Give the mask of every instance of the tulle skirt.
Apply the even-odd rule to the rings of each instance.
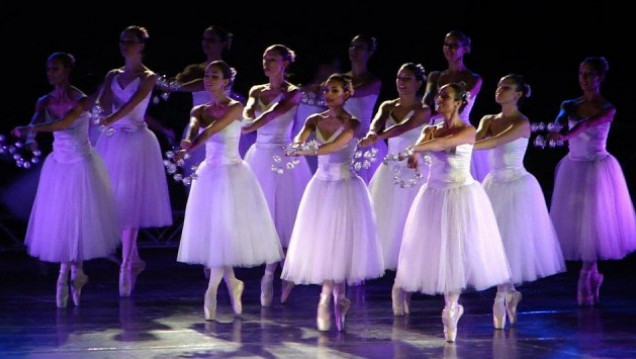
[[[209,267],[231,266],[235,267],[251,267],[267,263],[273,263],[282,259],[283,253],[277,234],[262,191],[256,179],[246,163],[240,159],[240,162],[229,164],[214,164],[204,161],[197,170],[198,179],[193,181],[187,202],[177,261],[194,264],[202,264]]]
[[[421,165],[420,172],[422,178],[414,185],[404,189],[398,184],[394,183],[394,170],[401,173],[401,179],[407,181],[414,178],[415,171],[406,167],[404,162],[393,163],[380,165],[369,185],[369,189],[373,203],[376,216],[378,235],[381,245],[386,270],[397,270],[398,258],[403,235],[404,226],[410,207],[420,188],[425,183],[428,176],[429,165]]]
[[[607,155],[592,161],[574,160],[568,155],[559,162],[556,172],[555,184],[551,202],[550,213],[566,260],[575,260],[592,261],[610,259],[621,259],[636,249],[636,216],[624,176],[619,163],[611,154]]]
[[[146,128],[131,131],[117,129],[112,136],[101,135],[97,142],[96,148],[102,156],[110,177],[119,216],[120,225],[124,228],[139,228],[168,226],[172,224],[172,213],[168,189],[167,178],[163,165],[161,150],[156,135]]]
[[[40,178],[27,229],[25,241],[29,254],[44,261],[55,262],[83,261],[107,256],[115,252],[120,243],[118,219],[113,195],[106,170],[100,156],[93,152],[84,159],[70,163],[59,163],[52,154],[47,157],[42,167]]]
[[[332,180],[322,177],[322,169],[318,168],[317,172],[310,181],[300,204],[298,214],[282,272],[282,278],[299,284],[322,284],[326,279],[338,282],[358,283],[363,280],[380,277],[384,272],[383,260],[375,222],[375,217],[368,189],[360,177],[351,174],[351,177]]]
[[[447,188],[433,188],[425,184],[418,193],[409,212],[405,225],[403,241],[401,246],[395,283],[406,291],[413,292],[420,291],[430,295],[461,291],[468,287],[481,290],[510,281],[510,271],[492,207],[488,198],[481,185],[476,181],[468,184]]]
[[[263,145],[257,143],[248,150],[245,159],[259,182],[265,196],[277,230],[281,243],[284,248],[288,246],[298,209],[299,204],[307,184],[312,176],[305,157],[298,157],[290,158],[286,157],[281,145]],[[275,164],[283,169],[282,175],[272,171],[273,159],[275,155],[281,157],[281,162]],[[293,159],[300,161],[292,170],[286,169],[286,163]]]
[[[495,179],[492,175],[488,175],[482,184],[491,202],[499,228],[510,267],[513,283],[519,284],[565,271],[565,265],[559,242],[547,209],[544,195],[538,182],[532,174],[526,172],[520,176],[507,180]]]

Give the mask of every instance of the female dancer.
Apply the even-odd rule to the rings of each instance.
[[[518,103],[525,98],[530,96],[530,87],[521,75],[509,74],[500,79],[495,94],[495,101],[502,106],[499,114],[487,115],[481,119],[474,150],[490,149],[490,171],[483,183],[484,188],[489,197],[493,207],[511,270],[511,281],[498,286],[493,308],[493,322],[496,329],[504,329],[507,316],[511,325],[516,322],[517,306],[523,295],[515,289],[514,284],[519,284],[565,271],[565,265],[558,239],[549,215],[544,195],[536,178],[524,168],[523,161],[531,132],[529,119],[518,109]]]
[[[412,205],[405,224],[403,240],[399,256],[395,285],[408,292],[420,291],[427,294],[444,294],[446,305],[442,312],[442,319],[446,341],[455,342],[458,321],[463,313],[463,307],[458,302],[462,290],[469,286],[481,290],[510,281],[510,272],[494,214],[488,198],[480,183],[472,178],[469,171],[471,154],[476,132],[475,128],[463,121],[459,114],[469,99],[464,83],[452,83],[442,86],[436,98],[436,110],[445,117],[443,122],[435,126],[427,127],[417,143],[409,148],[405,153],[428,152],[432,158],[429,179],[426,185],[421,188]],[[408,161],[414,161],[411,154]]]
[[[122,261],[120,270],[119,287],[120,296],[127,297],[133,292],[138,274],[145,269],[145,262],[140,259],[137,246],[138,228],[168,226],[172,224],[172,215],[167,183],[160,146],[154,133],[148,129],[144,117],[157,76],[142,63],[142,54],[149,36],[145,28],[133,25],[126,28],[119,36],[120,51],[125,60],[125,66],[107,72],[97,103],[112,102],[112,108],[103,107],[111,112],[100,120],[100,125],[110,130],[101,134],[97,141],[96,148],[103,158],[110,177],[116,201],[122,233]]]
[[[209,103],[193,107],[188,133],[181,143],[183,149],[177,153],[177,159],[184,158],[186,154],[205,144],[206,159],[197,170],[198,179],[194,181],[187,201],[184,223],[177,260],[185,263],[202,264],[210,268],[209,285],[204,298],[204,314],[206,320],[214,320],[216,316],[217,289],[223,277],[228,287],[234,312],[240,315],[242,311],[241,295],[245,285],[234,276],[233,266],[250,267],[281,260],[283,252],[264,195],[255,177],[238,152],[243,107],[241,103],[228,97],[225,90],[233,83],[236,71],[223,61],[214,61],[206,67],[204,84],[212,99]]]
[[[405,221],[410,207],[420,187],[426,182],[428,175],[428,166],[421,160],[416,171],[407,168],[404,162],[388,162],[380,166],[371,180],[369,187],[377,219],[378,235],[382,246],[384,261],[386,269],[396,270]],[[371,124],[371,130],[360,142],[359,146],[368,146],[380,140],[388,139],[389,152],[397,154],[416,142],[419,137],[423,127],[430,119],[430,108],[422,103],[418,93],[426,79],[425,72],[422,65],[413,63],[405,63],[399,69],[396,79],[396,87],[399,95],[397,99],[389,100],[382,103]],[[395,183],[394,177],[402,174],[412,178],[417,171],[421,177],[416,183],[405,188],[400,186]],[[400,289],[396,287],[393,296],[405,296],[405,305],[394,308],[394,315],[403,315],[408,312],[408,300],[410,296],[405,293],[397,293]]]
[[[471,49],[471,40],[469,36],[457,30],[449,31],[445,36],[443,46],[443,53],[448,65],[448,69],[441,71],[434,71],[429,74],[423,101],[434,109],[436,94],[443,85],[454,82],[465,82],[468,94],[467,102],[460,114],[460,116],[465,123],[470,124],[470,114],[475,101],[481,89],[482,83],[482,77],[468,68],[464,62],[464,56],[470,53]],[[481,182],[488,173],[488,155],[487,151],[474,152],[471,161],[471,174],[473,178]],[[436,123],[443,120],[440,115],[433,116],[432,122]]]
[[[381,79],[369,71],[368,62],[377,49],[377,43],[376,38],[365,34],[359,34],[352,39],[349,48],[349,57],[351,64],[351,70],[345,74],[352,78],[353,87],[354,92],[345,104],[345,109],[360,121],[362,133],[368,133],[376,103],[380,93],[382,84]],[[376,170],[380,166],[381,161],[370,162],[370,167],[361,169],[358,173],[363,180],[368,184]],[[375,142],[375,145],[378,150],[376,157],[382,159],[387,153],[387,143],[383,140]]]
[[[70,270],[72,301],[78,307],[82,289],[89,279],[83,270],[83,262],[95,258],[106,257],[115,251],[119,243],[118,225],[114,199],[108,176],[102,160],[92,147],[88,138],[90,115],[87,110],[88,98],[83,92],[70,84],[69,77],[75,61],[71,54],[56,51],[47,58],[46,69],[49,83],[54,87],[53,91],[38,100],[32,121],[33,125],[16,127],[12,132],[18,138],[44,131],[54,133],[53,151],[44,162],[24,241],[30,254],[44,261],[61,263],[57,282],[56,303],[58,308],[66,308],[69,294],[68,276]]]
[[[202,35],[201,46],[203,52],[206,56],[205,62],[187,65],[175,78],[176,84],[174,88],[166,88],[167,91],[187,92],[192,94],[192,106],[196,106],[210,102],[210,93],[204,89],[203,79],[206,66],[213,61],[222,60],[225,52],[230,49],[234,34],[221,27],[213,25],[205,28]],[[191,153],[189,158],[184,160],[184,175],[190,175],[192,172],[192,166],[198,166],[205,158],[205,148],[200,146],[199,150]],[[244,97],[232,91],[232,87],[228,88],[229,96],[234,99],[243,103],[245,102]],[[188,126],[184,130],[183,136],[185,136]]]
[[[285,80],[286,69],[295,60],[295,52],[284,45],[276,44],[268,47],[263,54],[263,67],[265,74],[269,79],[269,83],[255,86],[250,90],[249,98],[243,114],[244,118],[251,121],[243,129],[243,134],[257,131],[256,143],[248,150],[245,159],[259,181],[268,203],[283,248],[287,248],[296,217],[299,203],[311,174],[306,160],[302,157],[292,170],[287,170],[280,175],[271,169],[273,156],[285,157],[284,147],[291,143],[291,130],[294,123],[295,114],[301,97],[300,89]],[[268,308],[272,303],[274,275],[278,262],[266,264],[265,272],[261,282],[261,305]],[[281,292],[281,303],[285,303],[291,290],[293,283],[283,282]]]
[[[354,283],[383,276],[384,268],[372,204],[368,190],[361,178],[355,174],[350,165],[357,143],[356,136],[362,135],[360,122],[344,109],[344,104],[353,91],[349,77],[333,73],[326,82],[325,101],[328,107],[327,111],[310,116],[302,130],[295,138],[296,143],[303,144],[313,132],[320,145],[310,149],[299,150],[291,154],[298,156],[318,155],[318,168],[308,185],[301,201],[295,226],[292,235],[282,273],[282,278],[297,284],[318,284],[322,286],[317,313],[317,326],[320,331],[330,330],[330,296],[333,295],[336,325],[339,331],[344,331],[344,319],[351,302],[345,297],[345,282]]]
[[[550,212],[566,261],[582,261],[578,282],[577,299],[579,305],[584,306],[598,304],[600,300],[600,287],[604,277],[598,272],[597,261],[608,259],[619,260],[636,249],[636,217],[634,208],[620,164],[606,149],[607,137],[616,112],[616,108],[601,95],[601,85],[609,68],[607,60],[603,57],[587,57],[579,65],[578,80],[583,93],[581,97],[563,102],[556,121],[568,127],[563,133],[550,133],[549,140],[569,140],[569,152],[557,165],[554,189],[551,202]]]

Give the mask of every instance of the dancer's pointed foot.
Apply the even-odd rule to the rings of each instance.
[[[463,306],[454,302],[453,304],[446,306],[443,310],[442,315],[442,319],[444,327],[444,334],[446,342],[455,342],[457,333],[457,325],[459,320],[463,313]]]

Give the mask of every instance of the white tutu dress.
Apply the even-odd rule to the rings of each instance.
[[[361,97],[352,97],[348,99],[344,106],[345,110],[361,122],[361,131],[366,134],[370,127],[371,120],[372,120],[378,95],[373,94]],[[385,141],[381,140],[372,145],[378,149],[378,151],[376,156],[377,160],[370,163],[370,167],[366,169],[363,168],[358,171],[358,174],[363,180],[368,185],[375,172],[382,162],[382,159],[387,155],[388,147]]]
[[[293,159],[286,156],[283,148],[291,143],[291,132],[297,107],[295,106],[287,112],[274,119],[257,130],[257,139],[245,155],[246,160],[260,184],[266,199],[282,245],[285,249],[289,243],[300,201],[306,186],[312,176],[305,157],[295,157],[299,162],[292,170],[286,168],[286,163]],[[255,117],[257,117],[280,101],[280,95],[267,106],[258,98],[255,111]],[[271,169],[274,164],[283,169],[282,175]],[[273,159],[274,155],[282,159],[280,163],[275,163]]]
[[[98,139],[96,148],[104,160],[111,182],[116,201],[120,223],[123,229],[130,228],[162,227],[172,225],[172,213],[167,181],[160,146],[155,134],[148,129],[144,117],[151,96],[150,92],[147,97],[136,106],[128,115],[112,124],[114,132],[110,137],[103,132]],[[111,88],[113,95],[113,112],[124,105],[136,92],[140,81],[138,77],[122,89],[116,77],[111,81]]]
[[[114,199],[107,172],[100,157],[94,150],[89,142],[88,129],[91,115],[85,111],[72,125],[63,130],[54,132],[53,151],[49,154],[44,162],[26,233],[25,241],[29,254],[44,261],[55,262],[83,261],[95,258],[105,257],[115,252],[120,243],[118,222]]]
[[[513,283],[519,284],[565,271],[565,264],[558,239],[549,215],[544,195],[536,178],[524,168],[523,162],[529,139],[522,137],[490,150],[490,164],[491,172],[486,177],[483,183],[484,188],[490,199],[501,234],[511,271]]]
[[[585,129],[569,140],[569,152],[559,163],[557,167],[555,181],[550,210],[550,215],[554,224],[566,260],[574,260],[593,261],[611,259],[621,259],[636,249],[636,216],[622,169],[616,158],[606,151],[606,143],[611,124],[606,123]],[[569,126],[573,127],[577,122],[569,120]]]
[[[240,158],[238,148],[241,131],[241,123],[235,120],[220,132],[210,137],[206,143],[206,158],[197,169],[198,178],[193,181],[187,202],[177,261],[192,264],[202,264],[208,267],[230,266],[235,267],[251,267],[267,263],[272,263],[282,260],[283,252],[264,195],[254,175],[245,161]]]
[[[395,183],[394,177],[398,176],[401,180],[407,181],[415,178],[416,170],[407,168],[405,161],[392,161],[381,164],[370,181],[369,188],[375,211],[379,238],[382,247],[384,262],[386,269],[395,270],[397,266],[399,253],[402,240],[404,226],[408,212],[413,201],[420,188],[428,180],[429,166],[420,158],[418,171],[422,177],[414,185],[405,188]],[[419,126],[388,140],[388,152],[393,155],[416,143],[424,126]],[[396,123],[391,114],[385,126],[389,127]],[[413,114],[411,110],[400,122],[408,121]]]
[[[511,274],[491,204],[481,184],[472,178],[469,172],[472,144],[463,144],[451,150],[430,153],[432,160],[428,183],[421,187],[411,207],[406,221],[395,281],[396,285],[408,292],[419,291],[430,295],[457,292],[469,287],[479,290],[510,281]]]
[[[317,171],[309,183],[301,201],[295,226],[293,231],[281,277],[286,280],[299,284],[321,284],[326,281],[357,283],[366,279],[378,278],[384,274],[384,267],[380,244],[378,239],[374,213],[368,189],[361,178],[351,168],[351,161],[358,139],[354,139],[339,151],[326,155],[319,156]],[[316,128],[316,139],[321,143],[331,142],[342,132],[343,127],[326,140]]]

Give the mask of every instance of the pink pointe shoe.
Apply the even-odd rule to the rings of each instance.
[[[317,310],[317,329],[320,331],[328,331],[330,328],[330,312],[329,308],[330,300],[330,296],[321,294],[320,299]]]
[[[295,285],[295,283],[290,281],[284,280],[282,282],[281,294],[281,298],[280,301],[283,305],[287,301],[290,294],[292,290]]]
[[[260,301],[262,307],[270,307],[272,302],[273,296],[273,275],[269,274],[265,274],[262,278],[261,283],[261,290]]]
[[[241,299],[244,288],[244,282],[237,279],[235,279],[232,283],[231,287],[229,288],[229,292],[233,310],[236,315],[242,315],[242,303]]]
[[[604,275],[600,273],[597,272],[593,272],[590,277],[590,287],[593,298],[594,304],[600,304],[600,288],[602,284],[604,279]]]
[[[392,302],[392,307],[394,316],[404,316],[406,312],[405,303],[405,292],[401,288],[394,284],[392,288],[391,294]]]
[[[208,289],[205,294],[204,299],[204,314],[205,320],[210,321],[215,319],[216,315],[217,300],[216,295],[217,297],[217,291],[215,290]]]
[[[350,300],[342,296],[339,300],[335,301],[334,306],[334,315],[336,322],[336,326],[339,332],[344,332],[346,315],[349,309],[351,304]]]
[[[56,304],[57,308],[66,308],[68,300],[69,294],[69,289],[68,284],[65,277],[64,278],[61,274],[57,281],[56,294]]]
[[[506,310],[510,324],[515,324],[517,321],[517,307],[519,303],[522,299],[522,294],[518,291],[515,290],[510,292],[506,293],[505,300],[505,304]]]
[[[493,325],[495,329],[504,329],[506,324],[506,297],[507,293],[503,292],[497,292],[496,297],[494,301],[493,308]]]
[[[77,272],[75,278],[72,278],[72,282],[71,289],[72,299],[75,306],[79,306],[80,304],[81,292],[83,287],[88,281],[88,277],[85,273],[81,272]]]
[[[442,312],[442,320],[444,327],[444,332],[445,340],[450,343],[455,342],[457,333],[457,326],[458,322],[464,311],[463,306],[457,303],[454,303],[445,307]]]
[[[592,293],[591,286],[591,273],[589,270],[581,269],[579,273],[579,276],[577,288],[577,301],[580,306],[590,306],[594,304],[594,297]]]

